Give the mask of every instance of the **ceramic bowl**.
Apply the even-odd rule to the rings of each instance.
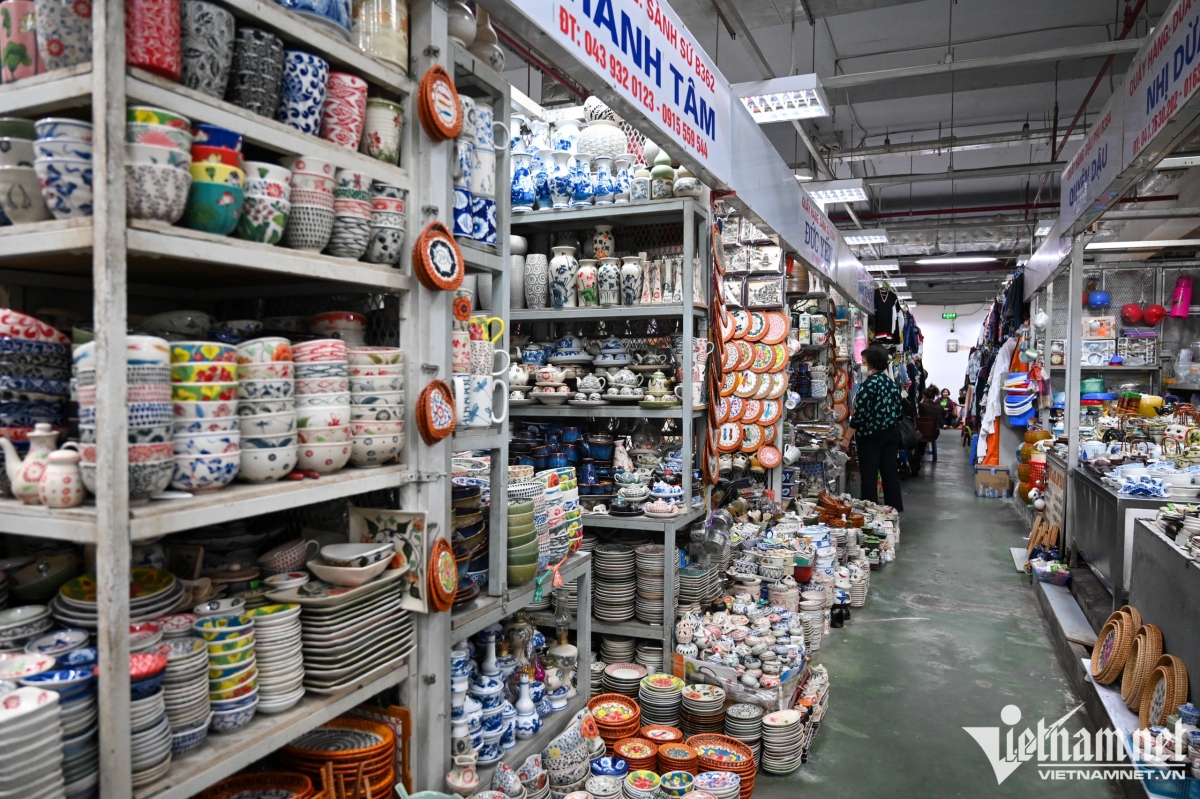
[[[194,161],[188,169],[194,182],[216,183],[239,188],[244,188],[245,174],[240,168],[221,163],[199,162]]]
[[[390,376],[362,377],[350,377],[349,382],[349,388],[352,393],[357,394],[393,393],[403,391],[404,387],[404,378],[402,374]]]
[[[223,183],[193,182],[189,189],[188,200],[182,223],[189,228],[222,236],[228,236],[236,228],[244,200],[244,194],[241,188]]]
[[[89,122],[68,118],[46,117],[36,121],[34,125],[37,140],[58,139],[63,138],[89,142],[93,141],[93,125]]]
[[[347,363],[352,366],[367,366],[386,365],[397,366],[402,365],[404,361],[403,352],[400,348],[386,347],[347,347]]]
[[[171,405],[176,419],[193,420],[207,420],[229,418],[238,415],[241,409],[241,404],[236,401],[172,401]]]
[[[294,470],[298,461],[299,447],[289,447],[278,449],[265,449],[243,450],[241,454],[241,464],[238,479],[249,482],[267,482],[280,479]]]
[[[128,440],[131,445],[163,443],[172,440],[172,436],[177,432],[172,424],[145,427],[128,429]],[[95,444],[95,425],[80,425],[80,442],[84,444]]]
[[[237,348],[232,345],[215,342],[203,341],[178,341],[170,343],[170,361],[175,364],[190,363],[236,363]]]
[[[194,383],[232,383],[238,381],[238,368],[235,364],[227,362],[191,362],[184,364],[173,364],[171,368],[171,382]]]
[[[281,379],[279,380],[243,380],[238,385],[238,396],[242,399],[258,400],[279,399],[289,399],[295,392],[295,381],[291,379]]]
[[[237,474],[240,463],[239,451],[217,455],[176,455],[175,460],[175,470],[171,482],[172,487],[182,490],[201,491],[217,489],[229,484]]]
[[[355,405],[350,408],[351,422],[388,422],[403,421],[405,413],[405,405],[390,406],[378,405]]]
[[[225,644],[251,633],[254,626],[253,620],[246,616],[217,616],[198,619],[192,626],[194,633],[207,642],[219,642]]]
[[[134,219],[160,221],[173,224],[180,220],[185,210],[192,178],[181,169],[167,164],[126,164],[127,215]]]
[[[346,363],[347,344],[339,339],[316,339],[296,344],[293,348],[293,358],[298,365],[325,362],[337,362]],[[306,374],[298,377],[311,377]]]
[[[6,136],[0,136],[0,167],[11,166],[22,166],[32,168],[35,157],[35,149],[33,141]]]
[[[294,379],[294,366],[290,361],[259,364],[250,364],[238,365],[236,374],[238,380],[269,380]]]
[[[252,437],[278,436],[295,432],[297,427],[297,415],[295,411],[273,414],[263,414],[240,417],[238,421],[239,428],[243,436]]]
[[[40,182],[42,196],[51,212],[57,220],[92,216],[93,195],[92,178],[92,162],[73,159],[48,158],[35,160],[34,166]]]
[[[175,435],[173,442],[175,455],[223,455],[239,452],[241,436],[240,432],[220,432],[218,433],[205,433],[190,435]]]
[[[295,370],[297,379],[348,378],[349,369],[345,361],[321,361],[317,362],[296,363]]]
[[[301,250],[322,251],[328,243],[333,230],[334,214],[331,208],[298,204],[293,196],[293,203],[282,243],[289,248]]]
[[[265,414],[271,415],[296,411],[294,399],[245,400],[237,401],[237,414],[242,417],[253,416]]]
[[[404,435],[404,421],[372,421],[353,422],[349,425],[351,437]]]
[[[508,565],[511,566],[515,565],[524,566],[537,563],[539,551],[539,545],[537,541],[534,541],[529,544],[516,548],[510,548],[508,551]]]
[[[352,446],[351,462],[356,466],[363,467],[380,466],[392,460],[398,456],[403,446],[404,438],[402,433],[393,435],[380,435],[355,437],[351,438]]]
[[[255,714],[257,707],[257,702],[249,706],[228,711],[213,711],[210,726],[212,732],[219,734],[228,734],[236,731],[249,724]]]
[[[247,194],[266,198],[283,200],[291,203],[291,184],[276,181],[248,176],[244,187]]]
[[[210,653],[208,657],[210,668],[209,674],[211,679],[219,679],[242,670],[255,659],[257,642],[253,640],[238,648],[217,654]],[[214,677],[213,673],[214,668],[222,672]]]
[[[73,139],[62,138],[34,141],[34,150],[36,158],[56,158],[91,161],[93,153],[93,142]]]
[[[536,577],[538,572],[538,564],[535,562],[531,564],[519,565],[508,563],[506,571],[508,584],[511,586],[520,586],[528,583]]]
[[[197,725],[177,731],[173,731],[171,737],[171,750],[174,755],[182,754],[199,746],[206,740],[212,717],[211,712]]]
[[[191,153],[181,149],[150,144],[142,144],[128,143],[125,145],[126,151],[127,163],[137,165],[142,164],[168,166],[172,166],[185,172],[192,161]]]
[[[391,542],[383,544],[373,543],[350,543],[326,545],[320,548],[320,557],[328,564],[336,567],[357,568],[389,559],[394,550]]]
[[[310,428],[325,428],[346,425],[350,418],[350,407],[348,403],[343,405],[297,407],[296,411],[298,418],[297,429],[304,430]]]
[[[210,657],[210,667],[208,673],[210,684],[220,683],[219,688],[222,690],[242,684],[243,682],[256,676],[256,665],[255,646],[245,648],[245,653],[241,660],[234,662],[218,664]],[[231,653],[222,657],[227,658],[236,653]]]
[[[308,395],[338,393],[345,393],[349,391],[349,379],[344,377],[323,377],[319,378],[301,378],[296,380],[296,395]]]
[[[373,579],[385,570],[390,564],[390,558],[359,567],[339,567],[324,563],[319,560],[312,560],[307,563],[307,568],[320,579],[336,585],[351,586],[361,585]],[[391,551],[389,547],[389,556]]]
[[[127,107],[127,122],[139,122],[162,125],[182,130],[191,130],[192,122],[187,118],[164,109],[151,106],[136,105]]]
[[[366,251],[369,244],[369,224],[364,220],[352,217],[335,215],[329,242],[326,247],[325,253],[332,256],[354,260],[359,260]]]
[[[223,433],[239,431],[238,419],[235,415],[216,419],[208,419],[176,420],[173,426],[173,435],[193,435],[203,433]]]
[[[332,162],[309,156],[288,156],[279,159],[282,166],[294,173],[314,175],[330,178],[335,178],[336,170]]]
[[[309,394],[294,397],[297,410],[313,408],[349,406],[353,404],[353,397],[347,392],[334,392],[336,393]]]
[[[273,245],[281,242],[290,217],[291,205],[286,199],[253,194],[247,194],[244,201],[242,213],[238,220],[237,235],[244,240]]]
[[[330,443],[328,444],[308,444],[299,447],[299,456],[298,465],[300,469],[315,471],[319,474],[327,474],[340,470],[349,462],[352,446],[348,443]]]
[[[313,334],[330,338],[345,338],[336,334],[349,331],[361,336],[365,335],[367,327],[367,317],[363,314],[350,311],[333,311],[313,315],[309,320],[309,331]],[[347,359],[350,356],[347,349]]]
[[[218,164],[237,169],[243,172],[243,187],[245,178],[241,155],[239,151],[228,148],[195,144],[192,149],[192,164]]]
[[[243,165],[248,180],[260,179],[288,185],[292,175],[291,171],[285,167],[273,163],[257,161],[246,161]]]
[[[254,339],[237,345],[237,364],[242,365],[283,362],[290,362],[294,359],[290,341],[282,337],[274,336]]]
[[[299,432],[299,444],[340,443],[350,441],[351,435],[350,427],[346,425],[317,428],[313,427],[308,427]]]
[[[200,382],[191,383],[175,382],[171,386],[172,399],[176,401],[195,402],[232,401],[239,399],[239,382],[216,382],[212,383]]]
[[[392,391],[390,392],[365,393],[351,394],[351,405],[355,405],[372,406],[376,405],[391,406],[400,406],[404,405],[405,399],[405,391]]]
[[[241,151],[243,142],[243,136],[237,132],[209,123],[195,123],[192,127],[192,132],[195,143],[214,147],[218,147]]]
[[[258,436],[242,437],[241,442],[241,448],[245,450],[289,448],[298,445],[297,436],[294,432],[275,436]]]
[[[30,166],[0,165],[0,208],[12,223],[19,224],[41,221],[50,219],[52,215],[42,195],[37,172],[30,161]]]
[[[139,122],[128,122],[126,126],[126,143],[150,145],[175,149],[189,154],[189,163],[193,137],[189,131],[177,129],[170,126]]]
[[[144,499],[164,491],[171,482],[175,467],[173,459],[139,463],[130,463],[128,467],[129,495],[130,499]],[[97,490],[95,463],[80,462],[81,477],[85,486],[94,495]]]

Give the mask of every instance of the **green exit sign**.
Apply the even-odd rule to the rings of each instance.
[[[944,312],[941,317],[946,320],[953,320],[957,318],[957,313],[951,312]]]

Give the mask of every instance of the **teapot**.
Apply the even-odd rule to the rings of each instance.
[[[643,378],[626,368],[622,368],[614,374],[610,374],[610,379],[612,383],[622,386],[640,386]]]
[[[48,423],[37,423],[33,431],[27,434],[30,445],[26,458],[22,460],[12,442],[5,438],[0,438],[0,447],[5,457],[5,467],[13,496],[25,504],[40,504],[39,484],[45,471],[50,455],[54,450],[58,435]]]
[[[542,382],[546,382],[559,383],[563,382],[566,376],[566,370],[559,367],[551,366],[542,366],[537,372],[537,379]]]
[[[647,392],[651,394],[666,394],[671,392],[670,385],[671,380],[660,370],[654,372],[650,375],[647,388]]]
[[[559,351],[565,351],[578,352],[584,349],[584,342],[580,337],[568,334],[558,340],[556,347]]]
[[[579,377],[577,387],[578,391],[597,392],[603,390],[607,383],[606,378],[595,374],[590,374]]]
[[[78,445],[69,441],[63,448],[49,454],[46,467],[38,486],[38,496],[41,504],[53,508],[64,508],[75,507],[84,503],[85,493],[79,465],[81,456],[77,449]]]
[[[510,385],[527,385],[529,378],[529,372],[519,364],[513,363],[510,367],[508,373],[508,381]]]
[[[620,339],[615,336],[610,336],[601,342],[600,347],[601,351],[609,353],[613,353],[624,352],[625,349]]]
[[[544,364],[546,356],[543,349],[539,344],[531,343],[525,346],[521,352],[521,359],[522,363],[533,366],[539,366]]]

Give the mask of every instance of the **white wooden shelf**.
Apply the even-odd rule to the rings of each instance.
[[[91,217],[61,220],[53,220],[0,227],[0,260],[16,260],[42,255],[60,255],[89,252],[93,245],[93,229]]]
[[[0,533],[18,534],[79,543],[91,543],[95,542],[96,510],[94,506],[85,506],[69,509],[53,509],[40,505],[26,505],[15,499],[0,499]]]
[[[510,409],[510,416],[518,418],[585,418],[589,417],[612,418],[682,419],[685,415],[682,408],[666,409],[646,409],[632,403],[626,405],[616,404],[586,407],[567,404],[556,406],[539,405],[514,407]],[[700,415],[706,412],[707,406],[697,406],[691,412],[693,416]]]
[[[477,769],[481,785],[490,785],[494,772],[501,762],[516,770],[530,755],[543,751],[551,740],[562,733],[575,715],[586,707],[589,698],[585,673],[580,676],[579,682],[581,686],[575,698],[570,700],[566,708],[542,719],[542,728],[531,738],[518,741],[513,749],[505,751],[501,760],[488,766],[482,766]],[[587,665],[581,661],[577,668]]]
[[[256,715],[246,727],[225,736],[211,733],[201,746],[174,759],[167,775],[154,783],[134,791],[136,799],[186,799],[280,748],[301,735],[344,713],[375,695],[406,680],[410,671],[404,662],[400,662],[383,674],[359,683],[334,696],[320,696],[309,694],[293,708],[278,715]]]
[[[468,428],[457,430],[453,433],[451,447],[452,451],[457,452],[471,450],[485,450],[498,449],[508,437],[507,429],[500,427],[490,427],[488,428]]]
[[[480,597],[471,605],[451,615],[451,642],[457,643],[532,603],[536,588],[536,580],[509,591],[502,597]],[[565,564],[558,569],[564,583],[571,582],[591,569],[591,553],[577,553],[570,556]],[[552,590],[548,579],[543,590],[543,595],[548,597]]]
[[[585,527],[613,529],[626,529],[656,531],[661,532],[669,528],[677,530],[703,518],[706,512],[705,508],[699,507],[685,513],[678,514],[670,519],[657,519],[645,516],[635,517],[625,517],[602,514],[582,514],[581,519]]]
[[[592,622],[592,631],[597,634],[625,636],[649,640],[664,641],[665,629],[662,625],[654,625],[643,622],[636,618],[622,622],[612,623],[603,622],[593,617]]]
[[[530,309],[512,310],[511,321],[541,321],[564,322],[600,320],[618,320],[636,318],[682,317],[686,312],[686,306],[670,304],[648,305],[632,305],[562,308]],[[691,314],[700,317],[707,316],[709,309],[702,305],[692,305]]]
[[[94,79],[91,68],[91,61],[75,66],[33,76],[0,86],[0,116],[22,116],[33,119],[67,108],[90,106]]]
[[[464,257],[467,271],[494,273],[505,271],[506,266],[503,262],[498,247],[459,237],[456,241]]]
[[[566,209],[548,209],[512,215],[511,225],[514,232],[529,228],[546,229],[570,229],[593,226],[597,224],[612,224],[616,226],[632,226],[668,223],[679,224],[685,221],[684,212],[688,211],[701,216],[703,212],[697,201],[688,197],[666,200],[581,207]]]

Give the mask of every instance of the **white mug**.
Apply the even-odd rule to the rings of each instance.
[[[454,395],[457,425],[467,426],[466,419],[467,401],[470,395],[472,375],[461,373],[452,374],[452,387]]]
[[[494,389],[505,384],[487,375],[468,375],[470,390],[465,410],[466,426],[470,428],[486,428],[506,420],[508,409],[508,393],[503,391],[499,393],[501,409],[498,414],[494,407],[497,394]]]
[[[800,458],[802,454],[801,450],[795,445],[791,444],[786,447],[783,454],[784,462],[790,466],[797,462]]]

